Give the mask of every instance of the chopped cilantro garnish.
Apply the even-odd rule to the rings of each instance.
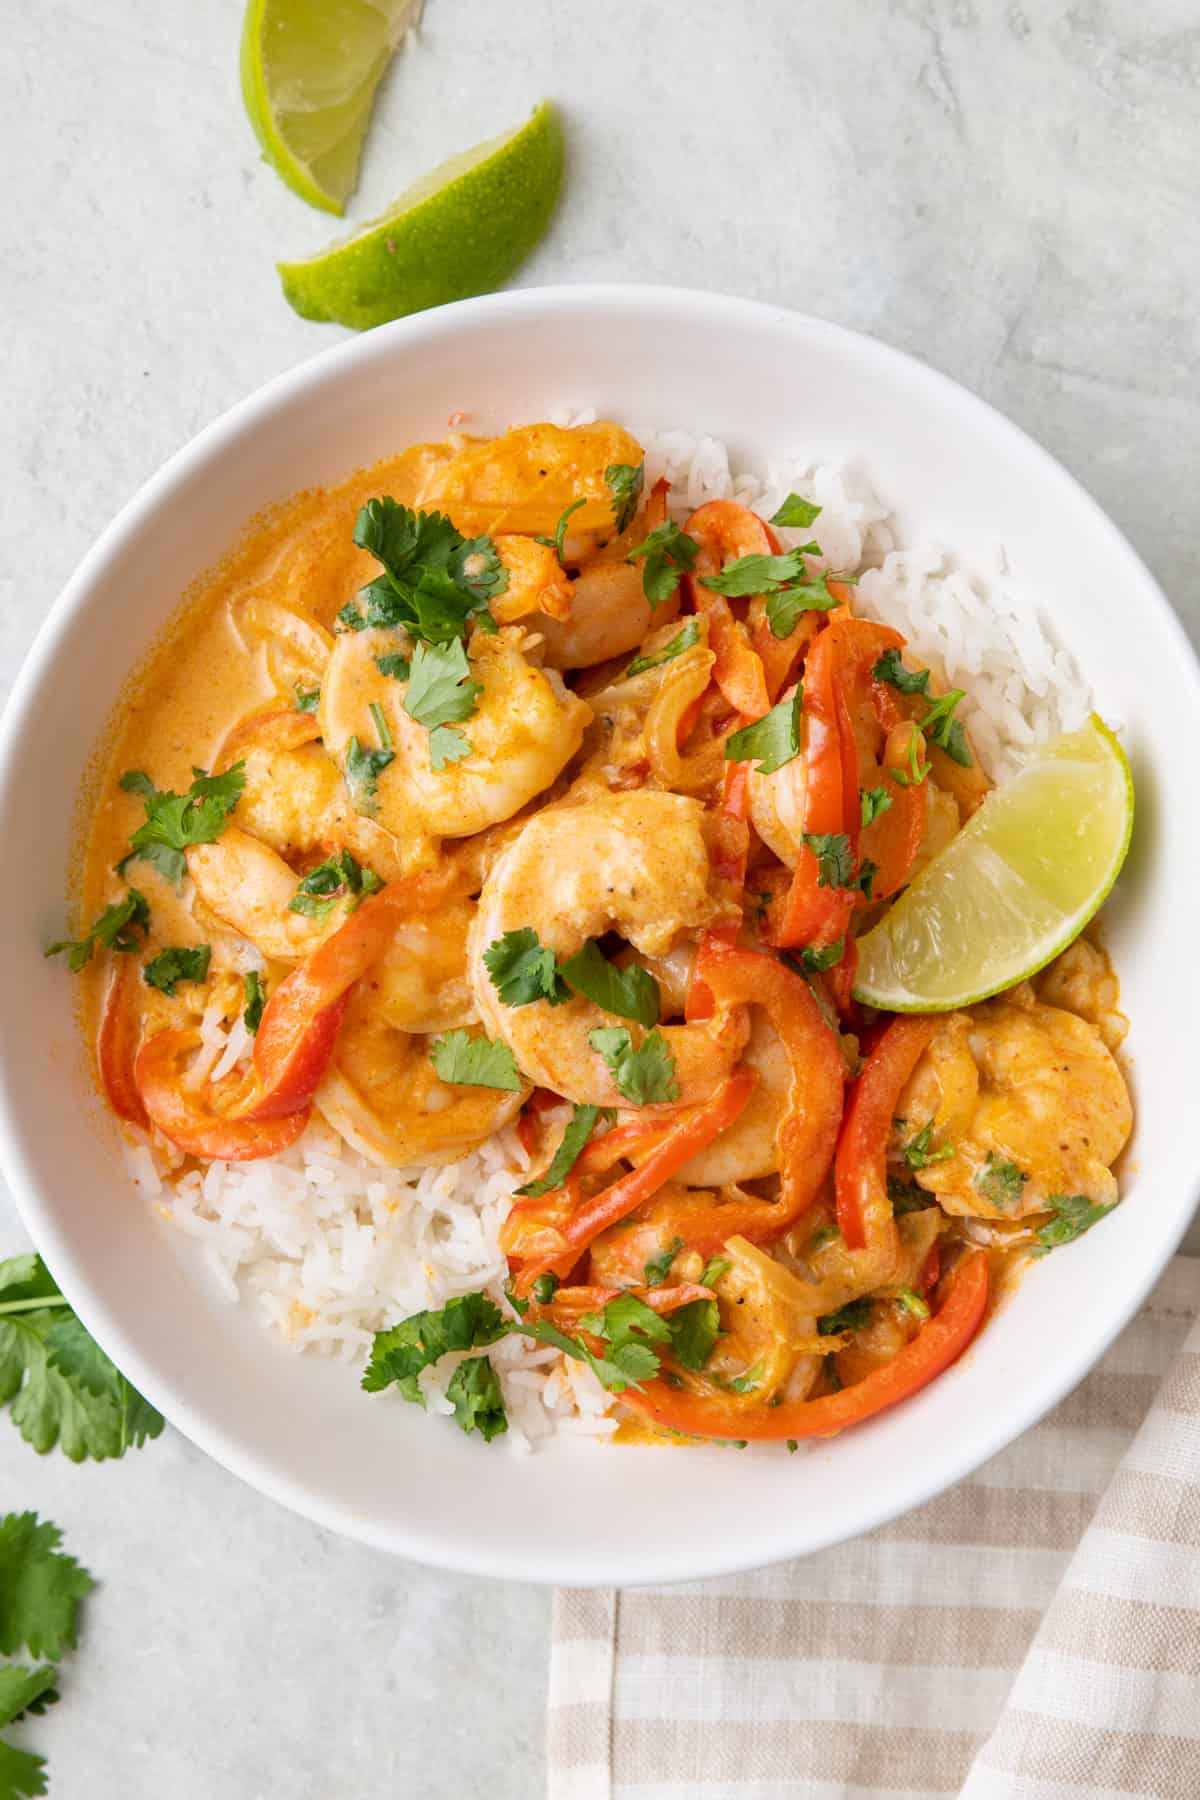
[[[211,948],[208,944],[194,947],[166,947],[147,963],[143,970],[143,978],[146,985],[161,991],[170,997],[175,996],[178,981],[201,982],[206,979],[211,957]]]
[[[535,536],[535,541],[545,546],[554,548],[560,565],[564,563],[563,549],[567,524],[571,516],[587,503],[584,498],[580,498],[566,507],[560,516],[553,537],[548,537],[539,535]]]
[[[296,709],[301,712],[311,714],[317,711],[320,699],[320,686],[309,689],[305,689],[297,684],[294,689]]]
[[[463,637],[472,621],[484,629],[494,629],[487,601],[507,590],[508,575],[489,536],[466,540],[445,515],[412,510],[386,496],[369,500],[357,517],[353,541],[376,557],[386,572],[361,591],[359,601],[365,604],[365,614],[346,607],[338,619],[354,630],[367,626],[401,628],[416,638],[439,644]]]
[[[831,1336],[846,1332],[862,1330],[870,1323],[873,1312],[873,1302],[866,1298],[851,1301],[835,1312],[818,1318],[817,1327],[820,1336]]]
[[[177,887],[187,870],[183,852],[190,847],[219,840],[230,814],[236,806],[245,782],[245,763],[240,761],[219,775],[210,776],[198,768],[187,794],[157,790],[143,771],[126,771],[119,783],[124,790],[140,795],[144,802],[146,818],[130,837],[131,851],[119,867],[138,857],[149,862]]]
[[[520,1074],[511,1049],[504,1042],[483,1037],[471,1038],[465,1030],[459,1029],[441,1035],[432,1042],[430,1053],[434,1068],[441,1080],[450,1084],[516,1091],[521,1087]]]
[[[768,521],[772,526],[806,529],[812,525],[823,509],[791,491]]]
[[[794,695],[777,703],[761,718],[733,733],[726,739],[725,756],[728,761],[747,761],[756,759],[759,774],[770,774],[792,760],[799,752],[800,722],[803,690],[798,686]]]
[[[375,658],[375,665],[381,674],[400,681],[408,681],[411,673],[411,659],[399,653],[386,653]]]
[[[548,1305],[553,1299],[560,1285],[559,1277],[552,1271],[547,1271],[537,1277],[532,1284],[531,1292],[534,1300],[541,1305]],[[526,1190],[517,1190],[521,1192]]]
[[[951,690],[933,701],[928,713],[920,722],[920,728],[928,740],[942,749],[954,762],[964,767],[973,767],[973,759],[962,724],[954,715],[956,707],[964,697],[964,690]]]
[[[377,731],[381,747],[388,749],[393,749],[393,740],[381,705],[377,701],[369,704],[368,710]]]
[[[259,971],[250,971],[244,976],[245,1004],[242,1016],[244,1025],[249,1032],[256,1034],[260,1026],[266,999]]]
[[[676,1310],[670,1317],[673,1353],[677,1361],[689,1370],[701,1371],[707,1363],[720,1333],[719,1305],[715,1299],[698,1299]]]
[[[699,580],[702,586],[728,597],[742,597],[772,593],[807,576],[803,547],[780,554],[750,553],[730,562],[717,574],[701,576]]]
[[[648,1027],[657,1024],[660,1016],[660,991],[657,981],[636,963],[622,969],[609,962],[594,940],[588,940],[579,952],[559,965],[559,972],[571,988],[609,1013],[629,1019]]]
[[[927,697],[930,674],[928,669],[909,671],[903,663],[899,649],[890,648],[884,652],[873,666],[872,673],[875,679],[884,682],[905,694],[920,694]]]
[[[652,608],[669,599],[677,590],[682,574],[691,569],[699,553],[700,545],[672,521],[668,520],[653,529],[641,543],[629,551],[627,561],[644,559],[643,578],[643,591]]]
[[[783,960],[798,973],[804,974],[828,971],[840,962],[845,952],[845,936],[827,946],[819,948],[805,947],[794,953],[783,953]]]
[[[1046,1255],[1051,1249],[1070,1243],[1083,1234],[1115,1209],[1116,1202],[1109,1205],[1096,1205],[1083,1195],[1057,1195],[1046,1198],[1045,1207],[1056,1215],[1053,1220],[1039,1227],[1036,1233],[1039,1247],[1030,1252],[1034,1257]]]
[[[626,529],[635,516],[644,485],[645,469],[643,463],[636,465],[612,464],[605,469],[605,480],[610,492],[616,529],[619,534]]]
[[[813,582],[797,582],[768,593],[766,597],[766,613],[772,635],[778,639],[786,638],[794,630],[799,619],[806,611],[830,611],[840,603],[828,588],[828,575],[823,575]]]
[[[556,1006],[569,998],[569,991],[557,972],[556,952],[550,947],[541,945],[536,930],[528,927],[510,931],[488,945],[483,952],[483,961],[501,1000],[506,1006],[519,1007],[543,999]]]
[[[893,768],[888,771],[899,785],[906,787],[918,786],[928,777],[931,766],[927,760],[922,760],[924,744],[924,740],[918,727],[914,724],[910,730],[907,769]]]
[[[729,1391],[739,1394],[745,1394],[753,1391],[758,1385],[762,1378],[763,1368],[761,1364],[756,1364],[742,1374],[727,1380],[721,1384]]]
[[[575,1106],[562,1138],[544,1175],[516,1189],[517,1196],[537,1197],[561,1187],[589,1139],[602,1109],[589,1103]]]
[[[909,1167],[915,1170],[921,1170],[932,1164],[952,1158],[956,1153],[952,1145],[945,1145],[935,1151],[930,1148],[934,1123],[932,1116],[921,1129],[904,1147],[904,1157]],[[906,1121],[895,1121],[900,1128],[904,1128]]]
[[[446,1398],[453,1404],[456,1421],[465,1434],[477,1430],[486,1442],[507,1431],[507,1417],[498,1377],[487,1355],[465,1359],[455,1370],[446,1389]]]
[[[394,759],[395,751],[386,749],[364,749],[357,736],[352,736],[347,746],[344,772],[351,799],[357,810],[368,817],[372,817],[377,809],[376,793],[378,778]]]
[[[815,1254],[828,1245],[840,1239],[841,1235],[840,1229],[836,1224],[828,1223],[818,1228],[812,1235],[806,1247],[806,1253],[810,1255]]]
[[[144,896],[136,889],[130,888],[123,899],[107,906],[80,940],[57,940],[44,951],[46,958],[66,951],[69,969],[78,973],[90,960],[96,946],[125,953],[138,951],[150,926],[150,909]]]
[[[341,899],[348,899],[355,904],[362,898],[380,889],[384,884],[373,870],[360,864],[349,850],[342,849],[312,870],[299,884],[295,895],[289,903],[289,911],[320,920],[326,918]]]
[[[729,1259],[721,1257],[713,1257],[706,1264],[701,1273],[699,1285],[711,1287],[733,1266]]]
[[[664,646],[658,651],[636,657],[625,671],[626,677],[630,678],[657,667],[678,656],[698,643],[701,637],[700,624],[693,616],[685,622],[679,632]]]
[[[633,1105],[666,1104],[678,1100],[680,1090],[675,1078],[674,1059],[660,1031],[656,1028],[648,1034],[639,1048],[634,1051],[630,1034],[624,1027],[603,1027],[589,1032],[589,1043],[602,1057],[623,1096]]]
[[[892,798],[885,786],[874,788],[860,788],[860,824],[865,829],[892,806]]]
[[[919,1187],[903,1181],[889,1174],[887,1178],[887,1188],[888,1198],[892,1202],[894,1215],[898,1217],[913,1212],[927,1209],[935,1203],[930,1195]]]
[[[903,1288],[895,1295],[896,1303],[912,1315],[918,1318],[925,1319],[930,1316],[930,1308],[925,1299],[918,1294],[911,1288]]]
[[[375,1334],[369,1362],[360,1383],[369,1392],[381,1391],[394,1383],[407,1400],[425,1405],[417,1377],[449,1352],[460,1352],[492,1344],[505,1334],[507,1324],[495,1303],[483,1293],[469,1293],[451,1300],[440,1311],[421,1311]]]
[[[845,834],[822,834],[804,833],[804,842],[816,858],[818,866],[818,887],[844,887],[851,886],[854,873],[854,862],[849,836]]]
[[[436,771],[470,754],[470,741],[452,722],[469,719],[475,711],[482,684],[470,679],[470,665],[461,639],[438,645],[418,644],[414,652],[408,686],[403,702],[405,710],[415,721],[428,729],[431,763]]]
[[[851,885],[861,890],[864,896],[869,901],[872,897],[874,879],[878,872],[878,866],[869,859],[864,859],[861,863],[858,871]]]
[[[677,1236],[667,1244],[653,1257],[648,1260],[644,1269],[644,1282],[647,1287],[659,1286],[666,1282],[676,1255],[684,1246],[684,1239]]]
[[[1005,1210],[1019,1202],[1029,1177],[1013,1162],[998,1159],[989,1151],[984,1169],[978,1171],[974,1179],[974,1187],[991,1203]]]

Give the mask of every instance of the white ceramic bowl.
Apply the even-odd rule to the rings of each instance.
[[[0,1155],[28,1227],[84,1321],[132,1380],[196,1443],[258,1488],[331,1528],[425,1561],[468,1571],[572,1584],[634,1583],[717,1574],[819,1549],[877,1525],[946,1488],[1031,1425],[1082,1377],[1144,1298],[1186,1227],[1200,1184],[1194,1040],[1200,1005],[1196,926],[1200,863],[1194,791],[1200,681],[1188,642],[1153,580],[1111,523],[1059,465],[979,400],[907,357],[840,328],[765,306],[664,289],[578,287],[507,294],[422,315],[341,345],[267,386],[200,435],[148,484],[100,539],[52,611],[14,690],[0,741],[0,834],[10,871],[7,927],[0,942]],[[662,1453],[607,1450],[572,1442],[524,1459],[359,1391],[354,1370],[276,1349],[248,1314],[211,1298],[179,1241],[134,1194],[86,1075],[68,976],[39,952],[61,926],[77,790],[118,688],[191,579],[219,557],[254,511],[309,484],[328,482],[411,441],[438,436],[459,407],[478,430],[586,405],[625,420],[714,431],[747,455],[802,447],[824,455],[863,451],[911,541],[930,534],[983,561],[1003,542],[1014,574],[1082,660],[1107,712],[1121,719],[1138,786],[1138,818],[1130,862],[1105,916],[1129,1014],[1138,1117],[1121,1210],[1075,1246],[1042,1262],[962,1363],[919,1396],[859,1430],[788,1457],[780,1448]]]

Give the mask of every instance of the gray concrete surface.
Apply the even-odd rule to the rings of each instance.
[[[1200,212],[1198,208],[1200,29],[1193,0],[732,0],[518,0],[427,0],[425,23],[389,78],[352,219],[362,221],[440,157],[514,123],[545,93],[564,107],[572,150],[566,204],[521,281],[658,280],[779,300],[881,335],[962,380],[1027,427],[1080,477],[1125,529],[1200,638],[1194,495],[1200,456]],[[62,1705],[23,1734],[48,1752],[58,1800],[444,1800],[539,1792],[548,1598],[535,1590],[439,1576],[335,1540],[256,1497],[173,1435],[115,1467],[75,1469],[56,1456],[39,1462],[0,1420],[0,1509],[34,1506],[55,1519],[104,1584],[88,1608],[83,1647],[64,1675]],[[259,160],[238,100],[238,0],[6,0],[0,46],[5,195],[1,300],[5,348],[0,524],[0,679],[6,689],[47,605],[101,526],[159,462],[225,406],[339,335],[296,319],[280,300],[272,261],[326,242],[333,222],[305,208]],[[0,1254],[24,1243],[15,1216],[0,1197]]]

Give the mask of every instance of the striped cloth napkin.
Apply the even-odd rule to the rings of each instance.
[[[955,1489],[876,1533],[795,1563],[705,1583],[631,1590],[563,1590],[556,1594],[549,1711],[550,1800],[925,1800],[952,1794],[967,1800],[1199,1800],[1200,1784],[1200,1325],[1200,1258],[1177,1257],[1146,1306],[1090,1376],[1045,1420]]]

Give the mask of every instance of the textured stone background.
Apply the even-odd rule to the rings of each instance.
[[[1200,210],[1196,207],[1200,30],[1193,0],[753,0],[517,0],[427,0],[426,21],[393,70],[374,129],[352,221],[367,218],[434,161],[516,122],[545,93],[563,105],[572,145],[567,203],[521,281],[665,281],[778,300],[877,334],[957,377],[1024,425],[1078,475],[1124,528],[1200,638],[1194,493],[1200,457]],[[65,1526],[70,1545],[103,1580],[59,1708],[25,1735],[52,1756],[53,1793],[65,1800],[382,1800],[538,1793],[548,1598],[534,1589],[440,1576],[345,1544],[262,1501],[173,1435],[119,1466],[76,1470],[57,1457],[40,1461],[0,1424],[0,1508],[35,1506]],[[325,243],[336,223],[306,209],[259,160],[238,100],[238,0],[8,0],[0,42],[7,182],[2,256],[6,352],[0,519],[0,677],[6,690],[48,604],[100,528],[161,461],[226,406],[339,335],[296,319],[280,300],[272,261]],[[0,1196],[0,1251],[24,1243],[17,1221]]]

